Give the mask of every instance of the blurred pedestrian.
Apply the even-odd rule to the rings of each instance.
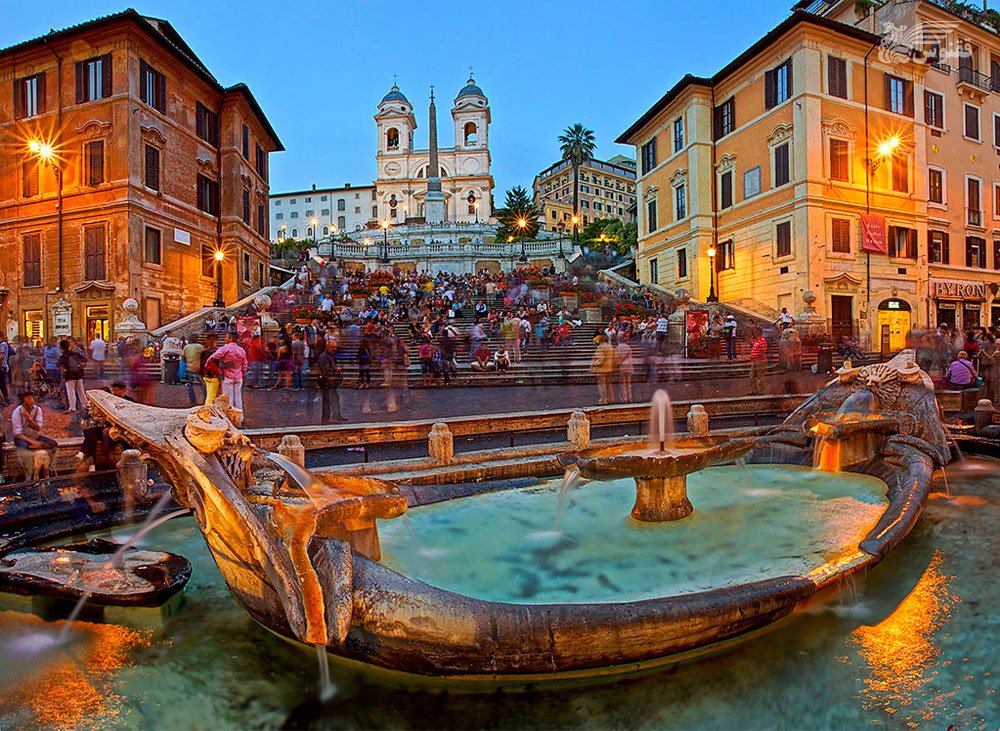
[[[231,331],[226,334],[226,343],[210,356],[210,360],[217,361],[222,371],[223,378],[221,393],[229,396],[230,405],[237,411],[243,412],[242,386],[248,368],[248,364],[245,350],[236,342],[236,334]]]
[[[604,333],[600,333],[595,339],[597,346],[590,365],[590,371],[596,375],[600,405],[614,403],[614,395],[612,387],[612,379],[615,372],[615,357],[613,349]]]
[[[57,362],[65,382],[68,413],[75,413],[83,409],[86,405],[86,395],[83,384],[84,370],[87,359],[79,349],[74,347],[68,339],[63,339],[59,345],[61,354]]]
[[[754,334],[750,355],[750,367],[749,374],[751,393],[755,395],[761,395],[765,393],[766,387],[765,377],[767,365],[768,343],[761,330],[757,329]]]

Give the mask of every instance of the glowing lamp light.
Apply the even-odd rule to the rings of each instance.
[[[521,217],[523,218],[518,219],[517,223],[519,227],[523,229],[527,226],[527,222],[525,218]]]
[[[879,144],[878,148],[878,153],[883,157],[891,155],[894,150],[898,148],[900,144],[900,140],[898,136],[894,136]]]
[[[28,145],[30,151],[46,161],[50,160],[54,156],[54,151],[52,145],[48,143],[36,140],[31,140]]]
[[[224,252],[220,250],[217,250],[214,254],[214,259],[219,262],[222,262],[224,259]]]
[[[713,259],[716,255],[716,250],[714,247],[710,247],[707,252],[708,257]]]

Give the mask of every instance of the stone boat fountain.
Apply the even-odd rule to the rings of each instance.
[[[398,569],[398,544],[380,546],[376,522],[404,515],[444,516],[506,493],[481,494],[474,484],[430,505],[386,482],[313,473],[258,451],[233,424],[224,401],[191,410],[160,409],[126,402],[102,392],[91,392],[92,408],[158,464],[182,506],[189,507],[233,595],[258,623],[291,640],[325,647],[334,655],[397,671],[449,679],[523,684],[545,679],[605,676],[678,661],[749,637],[795,612],[854,574],[875,565],[908,533],[921,513],[935,467],[948,460],[947,445],[927,376],[912,366],[912,352],[889,363],[860,369],[848,368],[790,416],[784,424],[757,440],[692,439],[649,454],[628,454],[639,445],[575,454],[565,459],[593,478],[624,475],[636,480],[637,499],[632,527],[599,511],[588,519],[610,531],[631,531],[648,545],[670,540],[676,531],[700,530],[718,534],[711,513],[699,510],[679,521],[691,509],[678,479],[707,476],[703,482],[716,482],[710,465],[744,456],[750,473],[756,464],[789,471],[783,478],[789,484],[812,474],[834,481],[863,480],[883,493],[852,525],[795,567],[714,579],[710,575],[684,590],[661,587],[619,599],[590,598],[585,594],[566,601],[496,600],[452,590]],[[817,438],[861,442],[870,452],[837,465],[840,475],[811,470]],[[875,414],[893,415],[891,419],[855,418],[850,410],[837,416],[845,402],[861,391],[869,393]],[[471,552],[450,562],[475,579],[491,568],[476,564]],[[552,489],[520,492],[518,506],[552,496]],[[782,504],[782,497],[744,497],[774,511]],[[529,552],[551,563],[551,555],[519,545],[510,549],[527,561]],[[651,562],[638,565],[638,574],[651,573],[656,561],[640,554],[625,559]],[[721,487],[740,493],[739,478]],[[755,534],[769,535],[769,525],[756,525]],[[614,587],[617,576],[600,576],[603,583]],[[487,543],[473,532],[472,543]]]

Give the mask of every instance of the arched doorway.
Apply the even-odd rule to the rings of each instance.
[[[906,344],[906,336],[912,327],[911,307],[905,300],[895,298],[882,301],[878,309],[878,327],[877,336],[881,349],[893,352],[903,349]]]

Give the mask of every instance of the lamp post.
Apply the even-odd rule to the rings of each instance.
[[[578,227],[580,222],[580,217],[574,212],[571,221],[573,228],[574,246],[578,248],[579,246],[579,231]]]
[[[562,243],[563,236],[565,228],[565,224],[561,222],[557,225],[558,237],[558,243],[559,247],[558,254],[558,258],[562,259],[566,258],[563,250]]]
[[[46,164],[52,169],[57,181],[57,231],[58,253],[58,278],[57,291],[61,293],[63,289],[63,181],[62,170],[57,161],[56,155],[52,144],[32,139],[29,143],[29,150],[36,155],[40,162]]]
[[[390,226],[390,223],[388,219],[384,219],[380,222],[380,226],[383,230],[383,238],[382,255],[379,260],[379,264],[389,264],[390,262],[388,252],[387,233]]]
[[[718,297],[716,296],[714,283],[715,281],[715,265],[714,263],[716,254],[716,250],[714,247],[710,246],[707,253],[709,258],[710,266],[710,292],[706,302],[718,302]]]
[[[222,263],[225,257],[223,250],[216,250],[214,254],[214,261],[216,273],[216,282],[217,286],[216,297],[214,304],[215,307],[225,307],[223,296],[222,269]]]
[[[525,232],[527,224],[527,221],[523,216],[516,221],[520,231],[521,241],[521,255],[519,259],[520,262],[525,263],[528,261],[525,246]]]

